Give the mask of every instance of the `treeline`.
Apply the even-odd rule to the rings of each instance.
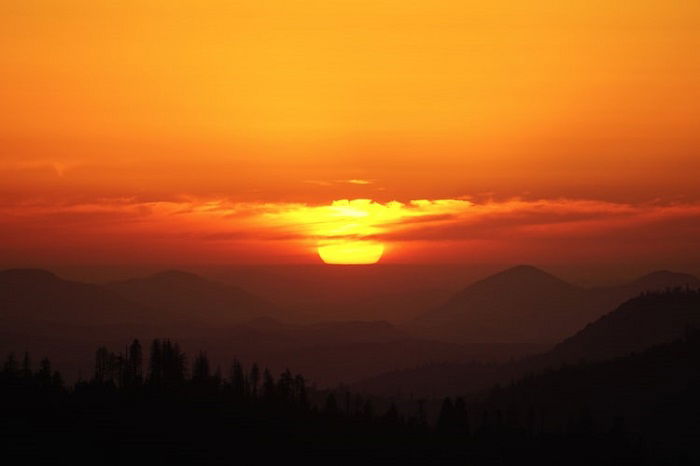
[[[24,352],[21,362],[18,359],[15,353],[11,352],[7,356],[0,374],[0,380],[3,386],[14,385],[21,384],[22,388],[27,389],[38,389],[56,391],[62,391],[64,388],[64,381],[59,371],[52,370],[51,361],[46,357],[42,358],[36,371],[33,370],[31,358],[29,352]]]
[[[151,345],[146,368],[141,343],[136,338],[123,352],[117,353],[111,352],[105,347],[98,348],[95,358],[95,368],[93,378],[87,383],[91,385],[129,391],[139,389],[164,393],[181,390],[188,386],[200,390],[207,387],[210,391],[220,390],[240,400],[246,399],[279,400],[293,402],[302,406],[308,406],[306,381],[302,375],[294,375],[287,369],[276,380],[268,369],[261,370],[257,363],[253,363],[247,371],[241,362],[234,358],[228,370],[228,377],[223,376],[221,367],[213,369],[206,352],[200,351],[194,358],[188,372],[188,358],[175,341],[154,339]],[[78,383],[77,389],[85,384]]]
[[[359,442],[352,451],[399,449],[398,445],[427,428],[425,421],[419,422],[415,416],[401,416],[393,404],[380,411],[369,397],[311,388],[303,376],[286,370],[277,376],[254,362],[248,366],[235,359],[227,368],[213,367],[206,353],[200,352],[190,359],[175,341],[156,339],[145,352],[140,340],[134,340],[118,353],[101,346],[95,353],[94,369],[90,377],[67,387],[58,371],[52,371],[50,361],[45,357],[35,372],[27,352],[20,362],[14,353],[8,354],[0,374],[0,435],[6,452],[33,459],[71,458],[71,462],[90,463],[105,450],[117,454],[104,460],[118,464],[130,462],[133,457],[146,457],[158,462],[197,464],[228,462],[231,444],[237,445],[235,456],[254,454],[276,457],[282,449],[316,455],[344,448],[350,442]]]
[[[39,461],[96,464],[122,464],[138,462],[181,464],[229,464],[253,458],[261,462],[303,458],[306,463],[348,462],[383,463],[389,459],[408,464],[504,463],[529,459],[544,464],[656,464],[694,459],[693,450],[653,451],[627,428],[625,417],[609,425],[598,424],[588,408],[586,377],[597,384],[611,375],[596,377],[597,365],[585,365],[577,369],[563,368],[541,376],[532,376],[505,388],[495,388],[485,400],[445,399],[432,423],[424,400],[393,403],[343,391],[323,391],[310,388],[303,376],[285,371],[277,377],[254,363],[247,367],[235,359],[228,368],[212,367],[206,353],[200,352],[190,360],[176,342],[154,339],[146,355],[139,340],[134,340],[117,354],[102,346],[96,351],[93,376],[67,387],[45,357],[34,371],[29,353],[20,358],[9,354],[0,375],[0,438],[5,456],[19,455],[26,463]],[[661,360],[670,359],[694,345],[700,347],[700,339],[692,338],[668,350]],[[558,393],[556,387],[579,384],[579,392]],[[683,365],[700,363],[699,352],[692,352]],[[637,363],[638,371],[653,370],[654,364]],[[672,419],[678,407],[665,414]],[[645,410],[645,403],[640,401],[637,410]],[[602,398],[592,400],[607,407]],[[644,356],[658,362],[658,357]]]

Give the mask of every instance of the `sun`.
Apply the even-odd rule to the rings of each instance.
[[[341,264],[348,265],[375,264],[380,260],[384,252],[384,244],[375,241],[363,240],[349,240],[320,245],[317,248],[318,254],[325,264]]]

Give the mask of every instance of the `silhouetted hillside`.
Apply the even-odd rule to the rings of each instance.
[[[165,272],[144,279],[130,280],[113,284],[108,288],[63,280],[47,271],[4,271],[2,278],[0,314],[5,325],[0,328],[0,351],[22,348],[43,354],[52,354],[70,380],[74,380],[89,363],[85,360],[86,350],[98,344],[111,346],[138,335],[144,338],[156,338],[168,335],[176,338],[191,351],[209,347],[213,361],[226,361],[236,356],[263,361],[276,372],[288,368],[305,372],[317,385],[328,386],[352,382],[380,373],[438,361],[503,360],[524,352],[531,353],[536,349],[522,345],[496,344],[462,345],[413,337],[387,322],[323,322],[300,324],[285,322],[266,316],[240,321],[260,309],[271,309],[270,305],[238,289],[183,272]]]
[[[160,273],[144,279],[134,279],[103,286],[65,280],[47,271],[34,269],[13,269],[0,272],[0,318],[16,326],[25,326],[35,322],[53,322],[68,325],[106,325],[130,323],[142,326],[158,325],[168,329],[177,324],[205,326],[224,326],[244,322],[256,317],[271,315],[279,316],[285,314],[268,302],[238,288],[207,280],[189,273],[172,271]]]
[[[608,359],[643,350],[655,345],[671,341],[681,337],[690,329],[700,329],[700,292],[676,290],[675,291],[646,293],[623,304],[614,311],[593,322],[571,337],[558,344],[547,356],[553,361],[567,361],[571,362],[583,359],[590,361]]]
[[[666,272],[654,272],[623,286],[587,289],[572,285],[532,266],[517,266],[476,282],[454,296],[444,305],[421,316],[409,328],[416,334],[458,342],[521,342],[554,343],[574,333],[588,323],[600,317],[625,301],[645,291],[662,290],[669,287],[700,286],[700,281],[691,275]]]
[[[0,350],[22,348],[53,355],[72,380],[87,363],[80,355],[84,349],[100,344],[110,345],[138,335],[148,339],[169,335],[179,339],[188,349],[210,348],[213,361],[224,361],[236,356],[263,361],[276,371],[288,368],[307,374],[316,383],[325,386],[371,379],[365,386],[370,391],[437,394],[460,393],[467,387],[479,389],[521,373],[508,366],[487,364],[535,353],[547,348],[541,344],[497,343],[458,343],[416,336],[386,322],[320,322],[312,324],[298,324],[283,322],[267,316],[239,322],[235,302],[256,303],[260,301],[241,290],[185,273],[169,272],[138,280],[132,280],[115,285],[140,291],[150,305],[136,303],[104,287],[63,280],[47,272],[32,270],[11,270],[0,274],[0,314],[5,324],[0,330]],[[476,303],[474,295],[492,296],[494,300],[500,299],[498,291],[518,277],[522,294],[527,288],[547,290],[550,295],[590,294],[531,267],[519,267],[474,285],[467,297]],[[442,364],[446,369],[428,378],[415,368],[429,368]],[[553,354],[539,365],[560,363]],[[577,360],[584,356],[579,353],[567,355],[564,360]],[[516,312],[517,308],[511,297],[508,310]],[[516,327],[514,317],[504,325]],[[531,325],[532,319],[523,319],[523,326]],[[530,303],[540,299],[532,295]],[[393,370],[392,375],[380,375]],[[463,328],[455,325],[456,332]]]
[[[305,340],[318,343],[347,342],[364,342],[389,341],[406,338],[405,333],[395,326],[385,321],[327,321],[308,324],[294,324],[284,323],[271,318],[260,318],[246,322],[246,326],[261,331],[283,335],[292,336],[301,341]]]
[[[477,282],[452,297],[445,305],[420,317],[416,322],[417,330],[436,338],[444,338],[452,341],[493,342],[555,342],[560,335],[570,333],[580,326],[581,305],[585,300],[585,290],[578,288],[534,267],[528,266],[519,266],[504,271]]]
[[[369,378],[354,385],[357,390],[379,394],[412,393],[417,396],[427,396],[443,394],[456,395],[483,390],[496,383],[506,383],[525,374],[584,360],[591,361],[609,359],[644,350],[655,345],[667,343],[683,336],[689,329],[700,328],[700,293],[692,290],[678,289],[670,291],[646,293],[623,304],[614,311],[587,326],[549,351],[505,364],[459,363],[431,365],[388,373]]]
[[[700,288],[700,280],[694,276],[689,274],[666,271],[657,271],[645,275],[628,283],[617,286],[603,287],[594,288],[590,290],[593,300],[603,309],[612,310],[620,304],[645,292],[688,287],[693,289]],[[593,316],[594,319],[600,316]]]
[[[636,295],[646,291],[650,291],[663,290],[669,288],[683,287],[700,288],[700,279],[690,274],[667,271],[656,271],[643,276],[626,285],[619,287],[625,290]]]
[[[385,320],[394,324],[408,321],[445,301],[467,281],[479,277],[483,270],[481,266],[451,265],[380,264],[365,266],[339,267],[311,264],[199,267],[197,272],[243,288],[305,316],[305,322],[324,320]],[[486,270],[490,272],[493,268],[488,266]]]
[[[108,284],[107,287],[132,301],[147,306],[163,310],[171,321],[193,321],[201,324],[226,325],[243,322],[257,317],[266,316],[284,317],[284,313],[270,303],[237,287],[205,279],[195,274],[179,271],[166,271],[144,278],[127,280]]]
[[[64,280],[47,271],[34,269],[11,269],[0,272],[0,321],[13,328],[24,327],[37,323],[53,322],[71,325],[97,325],[129,322],[152,323],[155,317],[153,310],[135,303],[99,286]]]
[[[525,377],[505,387],[492,390],[483,404],[477,404],[479,410],[502,413],[511,418],[503,421],[521,429],[528,421],[545,431],[596,432],[610,432],[620,435],[632,433],[640,434],[650,449],[681,449],[687,452],[694,451],[693,456],[697,460],[697,441],[700,437],[700,425],[697,421],[700,414],[700,333],[691,330],[685,338],[650,348],[643,352],[602,362],[571,365]]]

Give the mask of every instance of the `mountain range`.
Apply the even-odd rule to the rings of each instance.
[[[259,361],[277,372],[289,367],[323,385],[364,381],[367,389],[383,391],[401,385],[403,390],[413,390],[417,382],[450,379],[446,390],[468,386],[477,375],[481,384],[506,379],[514,373],[504,361],[544,352],[540,359],[530,359],[531,367],[635,351],[679,334],[683,323],[694,323],[685,303],[648,305],[650,309],[642,321],[623,317],[647,301],[633,301],[597,322],[586,327],[626,300],[647,290],[699,285],[697,279],[689,275],[658,271],[622,286],[588,289],[572,285],[534,267],[521,265],[476,282],[408,325],[399,326],[383,321],[322,321],[301,323],[292,312],[233,285],[186,272],[166,271],[140,278],[110,282],[100,285],[65,280],[45,270],[15,269],[0,272],[0,350],[31,348],[46,353],[67,355],[64,364],[83,367],[90,362],[71,360],[79,348],[91,348],[96,343],[111,345],[129,338],[176,338],[190,350],[210,349],[213,361],[225,367],[233,357]],[[634,340],[628,327],[647,331]],[[664,316],[657,315],[659,306],[667,310]],[[426,378],[425,373],[439,369],[438,373]],[[545,351],[560,342],[550,353]],[[423,390],[434,391],[438,385]]]
[[[431,396],[437,394],[462,394],[486,389],[495,384],[507,383],[524,375],[581,362],[598,362],[625,356],[680,339],[700,328],[700,290],[675,288],[674,290],[647,292],[624,303],[614,310],[565,339],[548,351],[503,364],[492,363],[488,364],[474,362],[435,364],[378,375],[357,383],[354,388],[360,391],[390,395],[398,392],[409,393],[419,396]]]
[[[230,325],[266,316],[284,319],[284,313],[271,303],[238,287],[207,279],[188,272],[171,270],[154,274],[144,278],[138,278],[108,283],[106,288],[135,303],[164,311],[170,321],[185,322],[193,322],[212,325]]]
[[[445,303],[426,312],[407,325],[408,329],[416,335],[460,343],[471,342],[511,342],[553,344],[569,336],[590,322],[610,311],[623,302],[645,291],[652,291],[678,287],[700,287],[700,280],[691,275],[663,271],[651,273],[629,283],[620,286],[585,288],[571,284],[535,267],[523,265],[511,268],[478,281],[454,295]]]
[[[11,269],[0,272],[0,321],[4,323],[5,328],[53,323],[80,325],[99,325],[129,322],[153,323],[155,310],[128,300],[112,290],[98,285],[65,280],[45,270],[33,269]]]
[[[34,353],[56,355],[56,362],[68,376],[76,376],[81,367],[91,367],[91,361],[77,358],[90,355],[95,345],[106,345],[118,350],[123,341],[137,337],[144,341],[154,338],[174,338],[192,352],[207,348],[213,362],[226,368],[234,357],[249,361],[258,361],[278,373],[288,367],[305,374],[318,384],[327,385],[356,381],[385,371],[438,361],[489,360],[506,360],[516,354],[531,353],[540,349],[536,346],[513,344],[485,344],[461,345],[416,337],[385,321],[319,321],[311,323],[289,322],[287,311],[236,287],[185,272],[168,271],[141,278],[96,285],[65,280],[47,271],[28,269],[14,269],[0,272],[0,352],[29,348]]]

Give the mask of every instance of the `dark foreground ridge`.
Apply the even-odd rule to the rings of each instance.
[[[232,464],[302,461],[306,464],[524,464],[610,465],[629,464],[697,464],[697,452],[700,376],[700,337],[691,331],[684,339],[615,361],[569,366],[532,376],[474,399],[445,399],[435,421],[426,417],[423,399],[400,405],[341,391],[320,391],[308,386],[304,378],[286,371],[277,378],[254,364],[247,368],[235,360],[224,377],[220,368],[212,369],[205,353],[199,353],[190,364],[175,342],[154,340],[146,362],[140,343],[135,339],[120,355],[103,348],[96,351],[94,374],[68,388],[46,358],[34,372],[29,354],[19,358],[9,354],[0,377],[0,451],[9,464]]]

